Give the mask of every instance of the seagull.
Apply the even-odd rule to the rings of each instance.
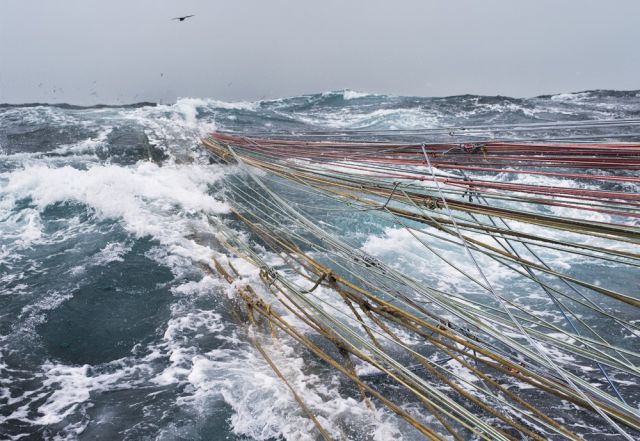
[[[188,18],[195,16],[193,15],[189,15],[185,16],[172,18],[172,20],[179,20],[181,22],[187,19]]]

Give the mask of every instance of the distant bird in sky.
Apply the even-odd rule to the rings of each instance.
[[[189,18],[195,16],[193,15],[187,15],[185,16],[184,16],[172,18],[172,20],[179,20],[181,22]]]

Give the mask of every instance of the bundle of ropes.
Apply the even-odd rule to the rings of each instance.
[[[239,168],[225,182],[228,201],[234,207],[232,220],[211,219],[229,256],[240,257],[259,270],[262,287],[238,282],[241,277],[230,261],[215,261],[214,269],[237,289],[237,317],[248,323],[251,339],[326,440],[341,437],[323,424],[288,381],[261,343],[268,336],[285,335],[354,384],[368,407],[385,406],[429,439],[581,439],[589,434],[588,424],[602,432],[631,440],[640,436],[640,392],[637,386],[640,375],[640,276],[640,144],[620,139],[638,139],[637,120],[595,122],[439,129],[416,131],[364,131],[276,133],[213,133],[202,142],[219,160]],[[426,262],[418,272],[404,263],[372,256],[339,226],[339,222],[360,225],[370,223],[404,233],[401,245]],[[613,272],[610,284],[543,257],[550,255],[563,257],[581,267]],[[489,272],[497,269],[510,275],[506,284]],[[389,394],[384,384],[395,384],[403,393]],[[253,234],[249,237],[238,233],[238,222]],[[376,374],[359,375],[365,365]],[[586,423],[572,424],[567,415]],[[448,268],[440,275],[430,268]]]

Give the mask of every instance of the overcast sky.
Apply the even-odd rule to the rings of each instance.
[[[361,91],[407,95],[440,96],[466,93],[522,96],[600,88],[617,89],[640,89],[640,1],[636,0],[520,0],[321,0],[49,0],[0,0],[0,102],[23,102],[118,103],[142,101],[172,101],[177,97],[210,97],[227,100],[271,98],[347,88]],[[172,16],[196,14],[185,22],[171,21]]]

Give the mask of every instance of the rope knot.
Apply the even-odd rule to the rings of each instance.
[[[461,143],[460,146],[464,152],[473,154],[477,153],[482,152],[484,153],[486,158],[486,148],[484,144],[480,143]]]
[[[361,251],[356,252],[356,261],[362,261],[365,265],[367,267],[380,267],[382,264],[378,259],[368,254]]]
[[[273,267],[267,266],[265,265],[260,268],[260,277],[264,280],[268,281],[270,285],[274,283],[277,277],[277,273]]]

